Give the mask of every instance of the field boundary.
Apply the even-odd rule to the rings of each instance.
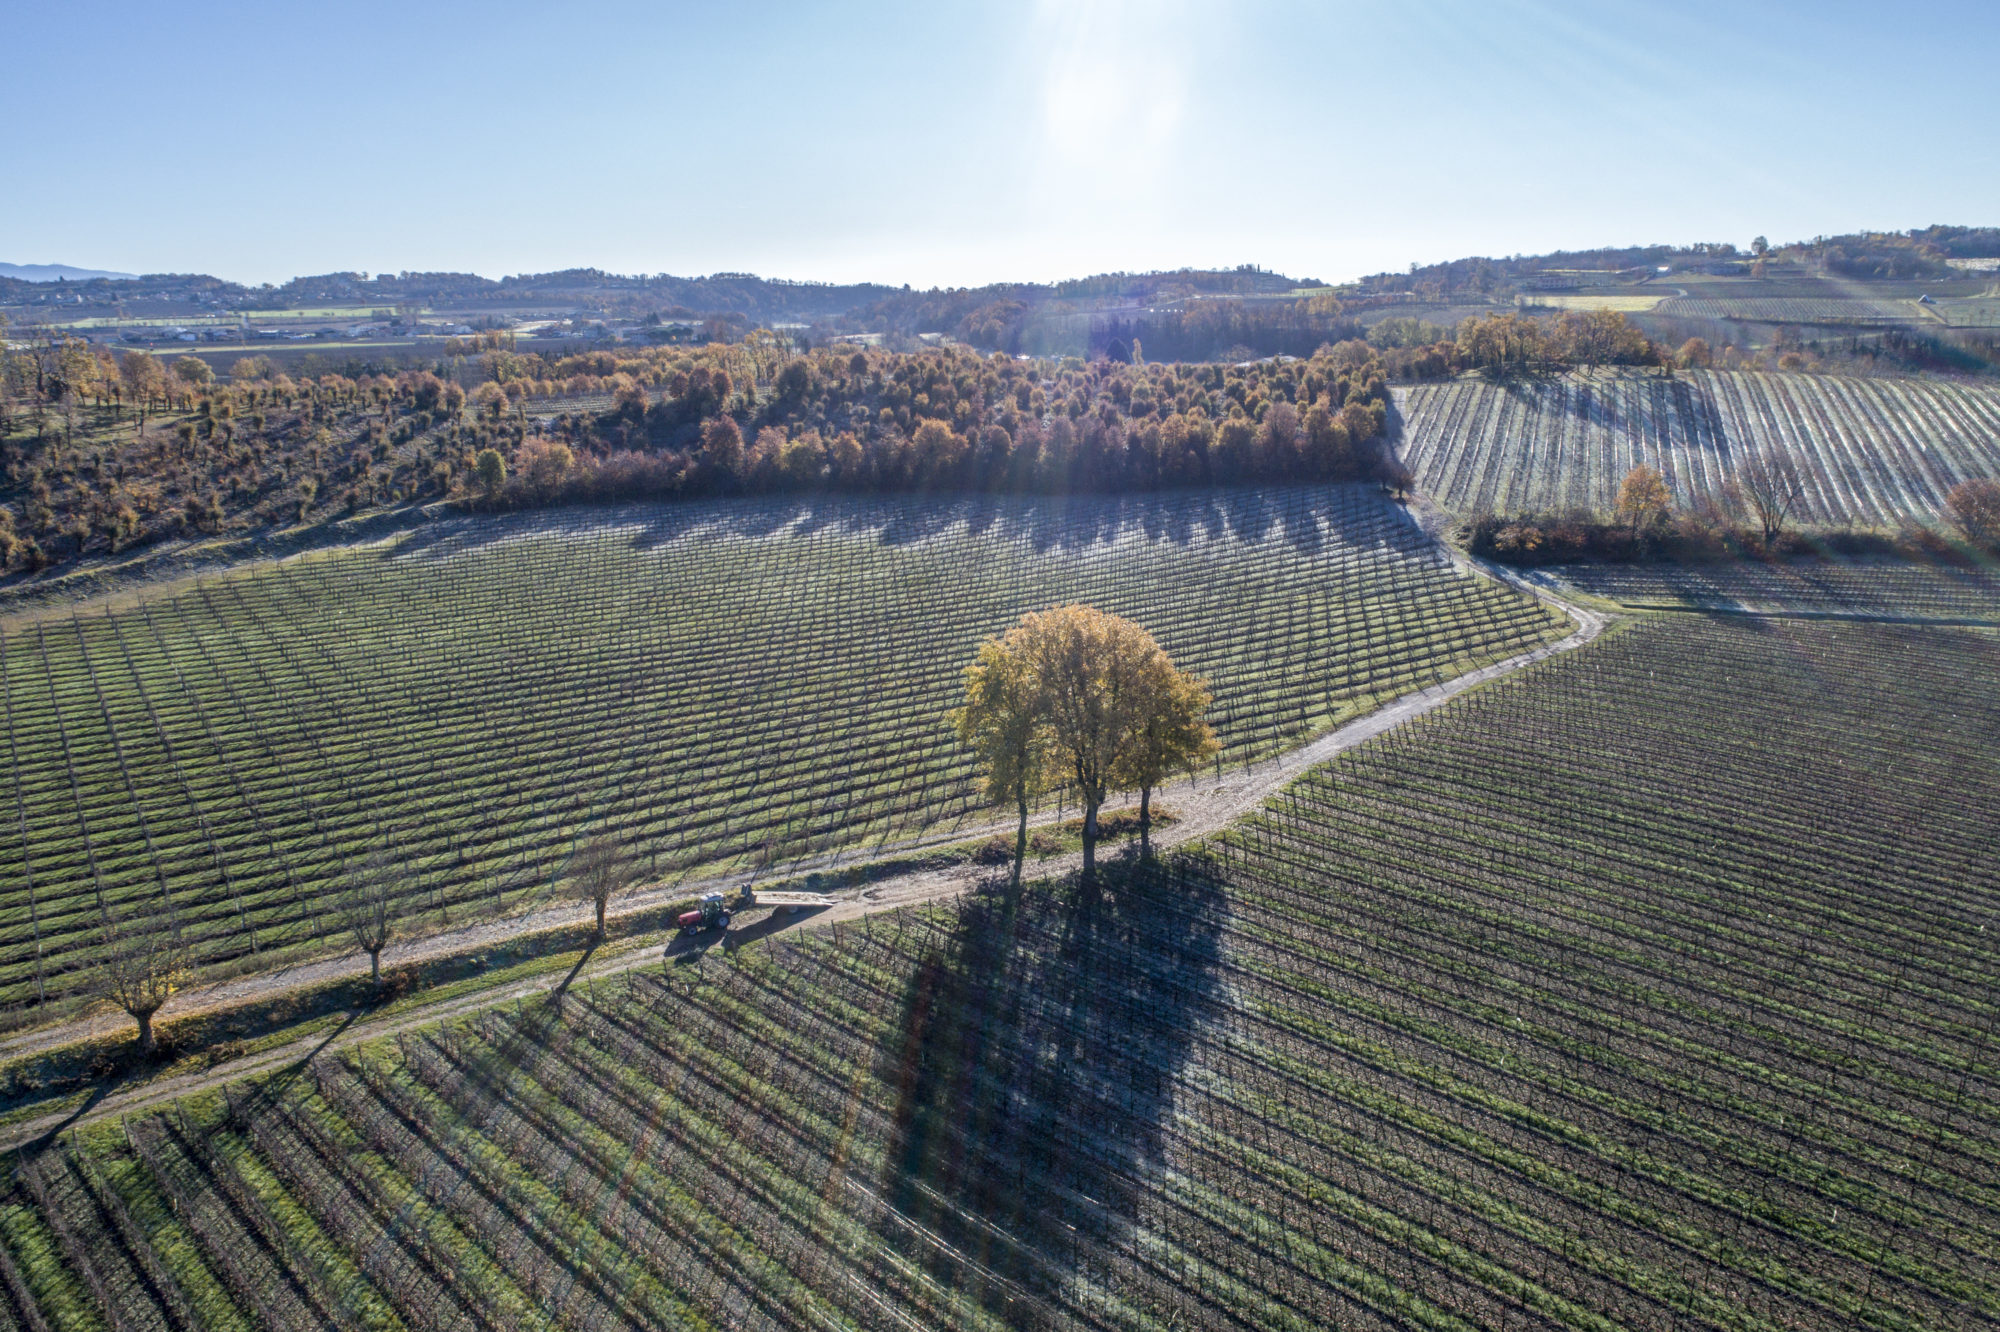
[[[1656,612],[1753,618],[1851,622],[1929,627],[1989,629],[2000,628],[2000,618],[1945,617],[1854,611],[1771,609],[1735,606],[1681,604],[1662,602],[1620,602],[1634,612],[1652,613]]]

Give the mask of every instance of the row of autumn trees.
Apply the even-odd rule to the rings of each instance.
[[[1806,471],[1795,452],[1783,446],[1772,446],[1747,453],[1718,492],[1697,494],[1678,506],[1665,476],[1647,464],[1633,467],[1621,481],[1611,522],[1585,512],[1565,514],[1477,515],[1462,533],[1476,555],[1527,565],[1592,559],[1622,561],[1653,557],[1680,560],[1802,554],[1812,548],[1792,529],[1807,491]],[[1975,549],[2000,556],[2000,479],[1974,478],[1959,483],[1947,494],[1946,511],[1961,538]],[[1922,558],[1952,554],[1944,536],[1931,528],[1913,525],[1899,534],[1820,533],[1820,546]]]
[[[1668,482],[1657,469],[1643,464],[1633,467],[1620,482],[1611,523],[1589,513],[1474,517],[1464,534],[1474,554],[1516,564],[1535,564],[1587,559],[1628,560],[1650,557],[1691,558],[1791,553],[1786,543],[1788,527],[1807,490],[1804,470],[1793,451],[1778,445],[1746,454],[1719,493],[1701,495],[1678,509]]]
[[[1312,355],[1216,364],[1020,359],[951,347],[909,354],[832,346],[801,354],[767,332],[700,348],[616,347],[547,358],[497,347],[458,363],[392,372],[290,377],[262,356],[241,358],[221,377],[202,359],[96,348],[61,335],[0,348],[0,569],[32,568],[186,532],[238,533],[402,503],[450,499],[485,508],[756,493],[959,491],[1055,494],[1274,481],[1378,479],[1402,488],[1409,480],[1385,444],[1392,379],[1478,371],[1502,375],[1584,364],[1703,365],[1711,359],[1700,345],[1670,355],[1613,312],[1570,313],[1541,319],[1510,313],[1464,319],[1451,331],[1410,319],[1385,321],[1369,337],[1322,346]]]
[[[711,353],[655,352],[618,365],[609,411],[564,414],[515,455],[490,460],[483,475],[498,478],[484,497],[495,506],[533,505],[552,499],[824,491],[883,493],[916,490],[1069,493],[1254,481],[1391,478],[1395,466],[1382,444],[1389,408],[1387,374],[1374,349],[1356,341],[1325,348],[1309,359],[1277,359],[1233,365],[1019,360],[954,348],[908,355],[829,348],[782,360],[767,379],[746,379]],[[553,444],[567,450],[559,472],[544,465],[539,481],[531,473]]]
[[[1205,716],[1211,698],[1202,682],[1177,668],[1145,629],[1130,621],[1080,604],[1027,615],[1008,633],[983,643],[966,674],[966,702],[950,716],[961,741],[981,760],[988,798],[1019,813],[1012,881],[1018,885],[1026,850],[1030,801],[1057,785],[1069,785],[1083,806],[1083,875],[1094,874],[1099,810],[1110,792],[1139,790],[1141,849],[1150,852],[1151,791],[1178,772],[1190,772],[1219,747]]]
[[[480,361],[387,373],[292,378],[261,357],[242,358],[224,380],[197,357],[166,361],[136,350],[117,355],[62,337],[6,349],[0,369],[0,566],[30,569],[183,533],[247,532],[401,503],[452,499],[482,507],[781,492],[957,490],[1066,493],[1257,481],[1398,478],[1383,438],[1390,405],[1386,370],[1373,347],[1353,341],[1309,357],[1232,365],[1020,360],[952,348],[916,353],[830,348],[800,355],[764,333],[738,343],[690,349],[636,348],[583,353],[555,360],[493,349]]]
[[[1650,368],[1669,374],[1679,370],[1758,370],[1791,373],[1893,368],[1914,360],[1923,350],[1914,347],[1899,355],[1880,344],[1892,334],[1878,335],[1872,344],[1827,348],[1801,343],[1794,329],[1779,329],[1771,346],[1752,351],[1726,344],[1718,349],[1702,336],[1687,337],[1676,346],[1656,340],[1619,312],[1599,310],[1539,314],[1508,312],[1468,316],[1449,328],[1411,317],[1393,317],[1377,324],[1369,333],[1369,341],[1383,346],[1382,361],[1394,379],[1437,380],[1472,371],[1500,379],[1606,366]]]

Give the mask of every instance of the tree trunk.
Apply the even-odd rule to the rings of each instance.
[[[1021,794],[1018,801],[1019,817],[1011,887],[1017,890],[1020,885],[1028,839],[1028,823],[1029,809],[1026,794]]]
[[[380,949],[369,950],[369,955],[371,963],[371,988],[380,989],[380,970],[379,965]]]
[[[1142,857],[1150,857],[1150,786],[1142,788],[1139,825]]]
[[[1083,847],[1083,862],[1082,877],[1086,882],[1094,878],[1095,858],[1095,850],[1098,833],[1098,811],[1099,801],[1087,799],[1082,831]]]
[[[595,899],[596,937],[601,940],[605,935],[605,920],[607,905],[607,900],[602,897]]]
[[[154,1037],[152,1027],[153,1013],[151,1010],[132,1013],[138,1027],[138,1054],[141,1059],[150,1057],[154,1049]]]

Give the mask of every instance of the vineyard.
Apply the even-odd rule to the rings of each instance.
[[[1693,565],[1651,564],[1597,564],[1554,567],[1550,572],[1573,588],[1636,608],[1745,610],[1754,612],[2000,624],[2000,575],[1989,567],[1958,568],[1897,562],[1835,562],[1814,560],[1770,563],[1741,561]]]
[[[1977,329],[2000,328],[2000,299],[1988,297],[1939,301],[1932,309],[1938,318],[1954,328],[1973,328]]]
[[[1098,890],[1043,884],[649,971],[317,1061],[296,1074],[75,1133],[23,1160],[0,1204],[0,1327],[836,1327],[889,1328],[1973,1329],[2000,1325],[2000,1110],[1996,1110],[1993,821],[2000,816],[2000,645],[1957,630],[1673,620],[1640,624],[1452,704],[1315,772],[1206,851],[1114,871]]]
[[[1839,325],[1885,325],[1924,322],[1923,308],[1912,302],[1819,297],[1813,298],[1764,297],[1738,298],[1674,297],[1659,304],[1655,311],[1662,316],[1705,320]]]
[[[1597,371],[1506,384],[1469,379],[1409,389],[1400,406],[1405,419],[1402,453],[1424,490],[1451,510],[1502,514],[1612,508],[1619,483],[1632,467],[1643,464],[1660,470],[1679,501],[1719,492],[1746,454],[1777,445],[1798,455],[1807,485],[1797,520],[1809,524],[1884,526],[1937,521],[1950,488],[1969,477],[2000,475],[2000,390],[1966,384],[1917,380],[1691,371],[1673,377]]]
[[[733,861],[791,860],[983,821],[971,768],[944,721],[978,641],[1028,611],[1075,599],[1139,620],[1183,664],[1212,681],[1225,764],[1266,757],[1356,711],[1568,632],[1562,617],[1524,596],[1465,573],[1374,489],[1318,488],[1044,502],[926,500],[718,503],[438,523],[397,543],[337,550],[0,622],[0,676],[12,778],[0,830],[5,906],[0,1001],[18,1017],[77,990],[103,941],[102,920],[170,900],[208,975],[349,944],[328,899],[345,867],[382,851],[404,870],[403,929],[414,932],[546,902],[579,836],[605,831],[635,850],[654,879]]]

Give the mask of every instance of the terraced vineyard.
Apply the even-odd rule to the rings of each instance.
[[[1659,304],[1656,312],[1662,316],[1709,320],[1842,325],[1846,324],[1879,325],[1924,322],[1923,307],[1909,301],[1826,298],[1749,297],[1743,298],[1674,297]]]
[[[1478,692],[1328,765],[1207,851],[1112,874],[1100,892],[1045,885],[654,971],[312,1064],[303,1074],[76,1135],[26,1160],[0,1204],[0,1323],[70,1327],[492,1327],[1966,1329],[2000,1326],[2000,1099],[1996,1099],[1993,824],[2000,814],[2000,642],[1960,630],[1673,620],[1651,621]]]
[[[2000,328],[2000,299],[1988,297],[1944,300],[1931,307],[1933,313],[1946,324],[1956,328]]]
[[[70,992],[100,946],[102,910],[172,897],[205,964],[269,965],[289,952],[346,945],[326,899],[343,866],[383,849],[410,870],[405,927],[421,929],[546,899],[578,835],[609,830],[646,857],[656,876],[741,857],[800,857],[866,841],[891,841],[979,816],[972,771],[943,721],[977,641],[1028,611],[1075,598],[1139,620],[1183,663],[1212,680],[1227,763],[1269,755],[1353,711],[1568,632],[1554,611],[1462,571],[1374,490],[1323,488],[1045,504],[929,501],[718,504],[440,525],[394,545],[352,549],[205,578],[67,613],[42,612],[0,623],[0,671],[12,776],[0,829],[5,906],[0,1002],[17,1011]]]
[[[1647,373],[1595,372],[1508,383],[1468,379],[1408,389],[1400,404],[1405,419],[1402,452],[1424,491],[1457,512],[1525,513],[1578,508],[1608,512],[1624,474],[1641,463],[1660,470],[1680,500],[1719,491],[1746,453],[1777,445],[1799,454],[1809,483],[1799,520],[1813,524],[1897,525],[1907,520],[1936,521],[1952,486],[1970,477],[2000,475],[2000,389],[1925,380],[1687,371],[1671,379]]]
[[[1638,608],[1745,610],[1759,612],[2000,624],[2000,573],[1988,568],[1929,567],[1899,562],[1822,562],[1817,560],[1779,563],[1736,562],[1695,565],[1599,564],[1552,567],[1548,572],[1576,589]]]

